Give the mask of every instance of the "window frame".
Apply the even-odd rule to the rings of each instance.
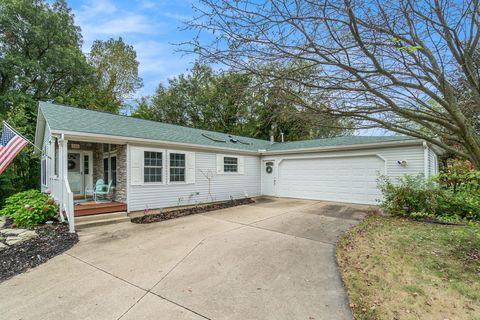
[[[177,151],[173,150],[167,152],[168,156],[168,182],[172,184],[186,184],[187,182],[187,156],[186,152]],[[181,181],[176,181],[172,180],[172,169],[183,169],[183,180]],[[183,155],[183,167],[181,166],[172,166],[171,154],[172,155]]]
[[[226,174],[239,174],[239,157],[235,156],[223,155],[225,156],[222,156],[223,169],[223,173]],[[225,162],[226,158],[235,159],[236,161],[236,163],[234,164]],[[235,166],[236,170],[234,171],[226,170],[226,166]]]
[[[142,183],[146,185],[160,185],[165,184],[165,176],[164,172],[165,166],[165,153],[163,150],[147,149],[143,149],[143,154],[142,173]],[[150,165],[146,166],[145,163],[145,156],[147,152],[161,154],[161,166],[154,166]],[[145,181],[145,168],[160,168],[160,181]]]

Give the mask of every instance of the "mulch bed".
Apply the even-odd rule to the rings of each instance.
[[[57,255],[69,249],[78,242],[78,235],[75,233],[69,233],[67,224],[57,223],[49,225],[42,225],[31,228],[38,234],[38,236],[24,242],[12,246],[0,252],[0,282],[10,278],[16,275],[24,272],[43,263]]]
[[[144,224],[153,223],[185,216],[216,210],[237,206],[242,205],[250,204],[256,202],[250,198],[244,198],[246,199],[231,200],[231,201],[209,204],[186,208],[173,210],[166,212],[162,212],[155,214],[150,214],[135,218],[131,219],[131,222],[140,224]]]

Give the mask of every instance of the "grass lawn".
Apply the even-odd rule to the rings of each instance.
[[[337,244],[337,257],[349,295],[351,305],[356,319],[480,319],[480,226],[449,226],[416,222],[402,219],[373,216],[367,219],[347,233]]]

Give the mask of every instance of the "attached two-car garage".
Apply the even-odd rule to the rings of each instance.
[[[378,188],[378,179],[380,175],[386,176],[393,182],[406,175],[430,177],[438,171],[437,151],[421,140],[411,140],[341,145],[331,145],[317,146],[322,141],[326,144],[329,140],[317,140],[317,145],[310,145],[304,142],[289,142],[276,144],[273,149],[263,154],[262,159],[261,189],[262,195],[365,204],[377,204],[382,195]],[[351,137],[340,141],[345,143],[358,142],[366,139]]]
[[[286,159],[281,161],[278,165],[278,196],[300,198],[345,202],[362,203],[375,203],[380,196],[377,186],[377,177],[385,172],[385,160],[375,155],[365,155],[367,156],[343,157],[315,158],[299,159]]]

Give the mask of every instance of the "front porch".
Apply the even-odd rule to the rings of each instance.
[[[66,218],[72,232],[75,227],[75,217],[94,215],[108,214],[127,211],[126,187],[127,179],[126,174],[127,146],[123,144],[115,144],[98,141],[85,141],[78,139],[67,140],[64,136],[52,136],[49,147],[49,158],[45,157],[45,165],[42,164],[42,190],[49,193],[59,204],[60,217],[62,221]],[[95,188],[97,181],[101,188]]]
[[[114,144],[74,141],[68,141],[68,179],[74,198],[74,217],[89,215],[93,215],[117,212],[127,211],[125,186],[126,180],[125,176],[126,146]],[[96,182],[103,179],[104,187],[102,187],[103,194],[94,196]],[[120,164],[118,160],[123,161]]]

